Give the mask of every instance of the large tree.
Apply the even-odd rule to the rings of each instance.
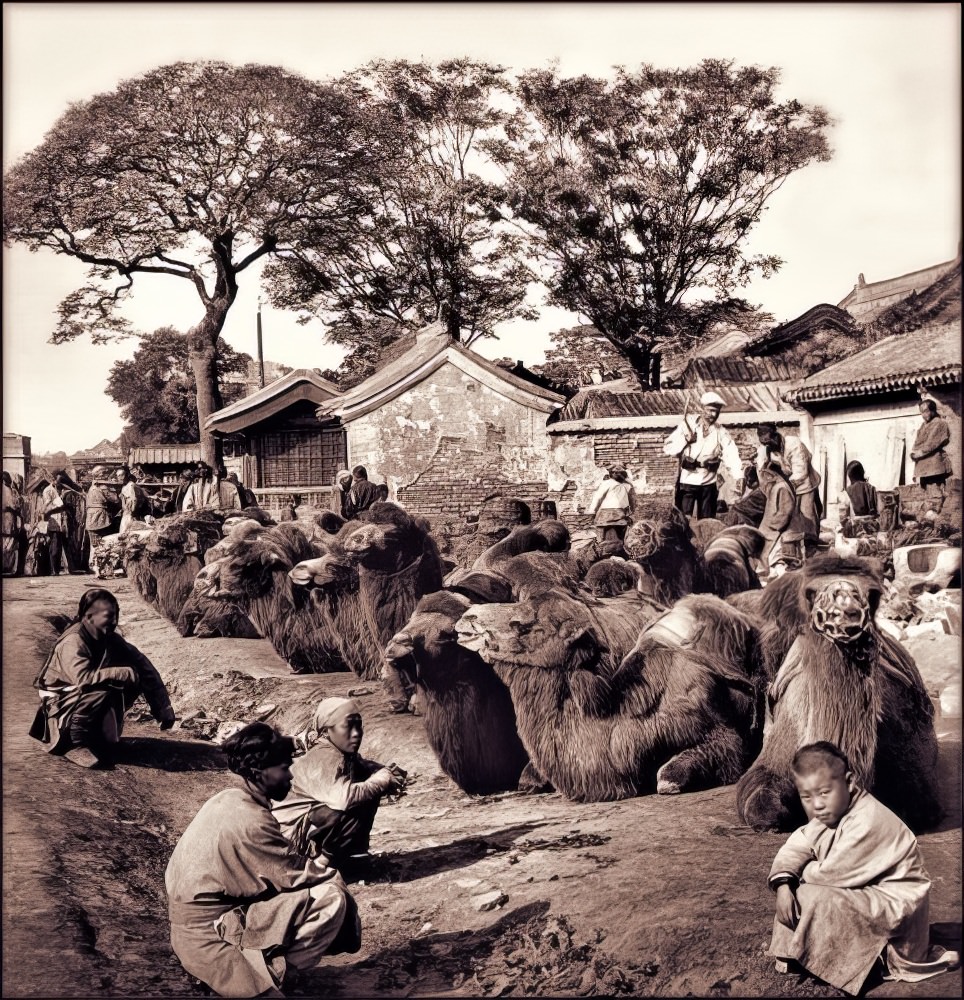
[[[644,383],[653,380],[653,354],[664,341],[685,341],[692,326],[706,319],[707,303],[727,305],[734,291],[758,273],[768,275],[783,263],[777,255],[746,256],[745,241],[772,196],[795,170],[830,157],[825,131],[830,121],[823,109],[774,96],[779,77],[777,69],[737,68],[732,62],[708,60],[691,69],[664,70],[645,65],[634,72],[620,69],[611,81],[589,77],[561,78],[553,68],[522,73],[516,89],[524,114],[505,142],[488,149],[510,172],[510,192],[501,212],[531,235],[533,252],[545,268],[550,301],[582,315],[630,361]]]
[[[522,257],[522,236],[491,217],[492,183],[499,178],[483,150],[487,141],[504,139],[504,128],[512,113],[511,87],[501,67],[463,58],[432,65],[402,61],[375,61],[338,81],[357,109],[370,159],[354,193],[366,201],[368,213],[335,235],[318,233],[312,219],[303,220],[298,247],[272,266],[274,305],[307,309],[329,323],[328,340],[355,346],[374,320],[389,321],[397,332],[431,322],[443,322],[452,338],[467,344],[491,333],[495,323],[516,317],[535,318],[524,297],[532,276]]]
[[[131,325],[118,309],[129,296],[138,274],[159,274],[189,282],[199,298],[199,320],[185,335],[195,378],[203,457],[212,464],[218,458],[215,438],[203,430],[204,419],[222,404],[217,381],[218,339],[238,291],[239,276],[260,259],[283,250],[294,226],[308,218],[319,236],[345,223],[357,207],[350,175],[366,154],[351,126],[353,110],[341,91],[313,83],[276,67],[184,62],[162,67],[69,108],[37,147],[10,170],[5,179],[3,240],[74,257],[89,266],[87,284],[65,297],[51,341],[58,344],[88,333],[96,343],[131,334]]]
[[[106,392],[120,407],[126,423],[125,438],[126,442],[169,444],[198,442],[200,433],[196,392],[187,341],[183,334],[171,327],[163,327],[144,337],[131,359],[114,362],[109,374]],[[220,397],[228,404],[243,395],[250,356],[236,351],[220,337],[216,344],[216,372]],[[242,377],[231,380],[230,375]]]

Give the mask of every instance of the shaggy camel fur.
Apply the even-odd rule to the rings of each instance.
[[[528,524],[514,528],[505,538],[490,547],[474,561],[471,568],[480,571],[498,569],[500,563],[521,553],[534,551],[551,552],[559,552],[568,551],[570,544],[569,532],[563,523],[557,520],[546,519],[534,524]]]
[[[640,516],[627,530],[624,540],[626,554],[641,565],[645,574],[643,589],[656,601],[667,607],[683,596],[699,591],[702,585],[702,561],[693,543],[690,526],[685,516],[669,502],[650,503],[644,516]]]
[[[643,575],[642,568],[637,564],[618,557],[611,557],[599,561],[591,566],[583,581],[588,590],[596,597],[613,597],[638,589]]]
[[[847,754],[858,782],[917,830],[933,825],[940,817],[936,781],[937,744],[933,723],[933,708],[916,665],[900,644],[881,634],[874,622],[883,583],[878,563],[830,554],[809,561],[801,571],[785,575],[766,588],[760,601],[769,670],[782,643],[791,643],[768,690],[766,734],[760,756],[740,782],[737,791],[737,807],[743,821],[757,829],[789,829],[804,821],[790,775],[790,761],[798,746],[818,740],[832,741]]]
[[[194,579],[203,566],[197,548],[196,538],[183,525],[175,524],[163,528],[148,538],[145,548],[148,564],[156,582],[156,594],[155,607],[170,621],[177,622],[180,614],[193,589]]]
[[[762,586],[758,575],[754,568],[754,561],[761,558],[767,540],[759,530],[749,526],[737,526],[723,529],[714,536],[703,552],[703,583],[705,590],[721,598],[726,598],[733,594],[751,590],[759,590]]]
[[[459,594],[443,591],[421,598],[411,618],[386,646],[386,684],[390,698],[400,703],[407,702],[411,688],[415,687],[429,742],[444,772],[469,794],[487,794],[516,789],[529,759],[518,735],[515,712],[509,692],[485,660],[458,645],[454,624],[470,608],[470,600]]]
[[[654,791],[680,791],[735,779],[751,757],[759,715],[755,682],[755,631],[750,620],[714,597],[691,597],[640,638],[640,632],[658,613],[635,592],[604,600],[578,599],[561,591],[550,591],[528,602],[506,605],[473,605],[456,625],[460,644],[488,662],[510,690],[523,743],[536,770],[571,800],[584,801],[617,799]]]
[[[344,669],[340,651],[316,604],[307,599],[307,591],[293,585],[288,575],[294,565],[318,555],[318,550],[299,528],[290,523],[282,523],[250,538],[221,559],[204,568],[196,582],[196,591],[203,587],[200,596],[229,603],[244,611],[257,631],[269,640],[280,656],[287,661],[295,672],[327,672]]]

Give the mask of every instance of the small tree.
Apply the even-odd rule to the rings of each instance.
[[[633,366],[645,385],[653,380],[652,354],[661,341],[685,340],[700,312],[699,297],[723,304],[756,273],[770,274],[782,264],[777,255],[745,256],[744,241],[771,198],[793,171],[830,156],[825,133],[829,117],[821,108],[775,99],[777,69],[735,68],[731,62],[708,60],[689,70],[663,70],[644,65],[637,71],[619,70],[613,81],[585,77],[560,78],[553,69],[522,74],[516,90],[526,116],[504,143],[489,150],[510,172],[509,194],[501,212],[533,236],[533,254],[546,269],[550,301],[584,316]]]
[[[377,61],[344,77],[340,83],[358,110],[357,125],[371,154],[354,194],[366,200],[367,212],[334,236],[320,234],[309,217],[300,224],[297,248],[270,267],[276,306],[307,309],[329,323],[328,340],[354,346],[374,319],[387,320],[397,331],[441,320],[453,339],[467,344],[491,334],[494,324],[515,317],[535,318],[524,300],[531,273],[523,261],[521,236],[491,215],[492,182],[497,176],[484,152],[486,141],[502,137],[511,109],[511,90],[502,68],[464,58],[432,65],[402,61]]]
[[[128,445],[144,443],[174,444],[198,442],[200,432],[197,407],[197,397],[187,341],[183,334],[170,327],[164,327],[142,338],[139,347],[131,359],[115,362],[110,371],[106,392],[120,407],[127,425],[124,440]],[[243,395],[243,382],[225,382],[226,375],[246,375],[250,355],[236,352],[220,337],[216,344],[216,373],[220,397],[228,404]]]
[[[96,343],[131,334],[130,323],[118,312],[139,274],[159,274],[189,282],[200,300],[201,318],[185,335],[196,386],[202,456],[212,465],[218,458],[215,437],[204,430],[204,420],[222,404],[217,378],[218,339],[238,292],[239,276],[261,258],[280,252],[295,225],[309,217],[315,234],[343,224],[356,208],[350,174],[366,152],[354,142],[350,107],[341,93],[275,67],[205,63],[174,63],[120,84],[114,91],[71,106],[36,149],[15,165],[5,177],[3,241],[24,243],[32,252],[45,248],[88,264],[88,283],[64,299],[52,340],[55,344],[89,334]]]

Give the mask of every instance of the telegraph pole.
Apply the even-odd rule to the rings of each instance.
[[[260,294],[258,298],[257,323],[257,346],[258,368],[259,387],[263,388],[265,385],[264,358],[263,352],[262,333],[261,300]]]

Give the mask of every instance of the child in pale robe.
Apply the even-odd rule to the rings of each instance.
[[[809,822],[793,833],[775,857],[768,880],[777,895],[773,934],[768,954],[776,958],[777,971],[788,971],[787,959],[795,961],[809,973],[848,993],[857,994],[879,957],[887,964],[886,979],[916,982],[957,966],[958,953],[929,946],[929,880],[914,833],[892,812],[855,783],[846,756],[832,743],[822,741],[799,748],[791,765],[793,777]]]

